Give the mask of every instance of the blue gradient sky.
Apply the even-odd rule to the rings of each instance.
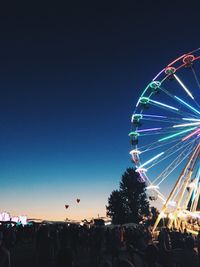
[[[134,4],[133,1],[127,1],[123,6],[111,5],[93,6],[84,4],[61,7],[49,6],[40,8],[41,14],[36,14],[36,10],[32,10],[32,15],[19,7],[0,18],[1,39],[0,44],[0,144],[0,211],[6,210],[14,215],[26,214],[30,217],[53,219],[75,219],[104,216],[108,197],[112,190],[118,187],[121,176],[127,167],[131,166],[129,154],[129,140],[128,136],[131,115],[140,92],[157,72],[172,59],[199,46],[198,33],[198,7],[193,7],[193,16],[185,20],[188,10],[177,3],[166,7],[141,3]],[[64,209],[64,204],[69,204],[69,210]],[[76,198],[81,198],[80,204],[76,204]]]

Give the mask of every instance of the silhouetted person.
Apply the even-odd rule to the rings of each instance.
[[[117,260],[116,265],[116,267],[135,267],[135,265],[133,265],[130,261],[122,259],[118,259],[120,260]]]
[[[107,261],[103,263],[102,262],[101,267],[112,267],[112,265],[110,261]]]
[[[73,265],[73,254],[71,249],[66,247],[62,247],[59,251],[56,259],[56,267],[72,267]]]
[[[4,233],[0,232],[0,267],[10,267],[10,253],[7,249],[3,247],[2,242],[3,244],[3,234]]]
[[[153,244],[151,244],[147,246],[145,253],[145,258],[147,263],[147,267],[156,267],[161,266],[157,263],[158,259],[158,254],[159,256],[158,248]]]
[[[197,253],[194,249],[194,241],[193,237],[189,236],[185,239],[184,245],[186,246],[182,249],[177,249],[173,251],[174,259],[174,261],[180,265],[182,267],[198,267],[199,265],[198,257]]]
[[[51,256],[51,240],[49,236],[48,228],[46,226],[42,226],[38,231],[36,240],[36,244],[37,256],[38,266],[41,267],[48,267],[50,262]]]

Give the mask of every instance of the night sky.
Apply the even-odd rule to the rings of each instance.
[[[105,207],[108,197],[112,190],[117,188],[121,177],[126,168],[132,166],[129,154],[129,136],[131,115],[141,91],[160,69],[179,55],[199,47],[199,5],[183,6],[183,2],[177,1],[152,4],[147,1],[123,1],[120,5],[113,1],[105,4],[102,2],[90,4],[77,2],[73,5],[57,6],[24,7],[15,7],[0,17],[0,184],[0,211],[8,211],[13,215],[26,214],[30,218],[63,219],[68,218],[75,219],[105,216],[106,212]],[[81,198],[80,204],[76,204],[76,198]],[[64,207],[65,203],[69,205],[68,211]]]

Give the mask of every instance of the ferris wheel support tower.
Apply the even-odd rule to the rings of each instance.
[[[200,185],[198,182],[199,177],[195,177],[195,179],[191,180],[192,173],[199,157],[200,157],[200,143],[198,143],[192,154],[188,160],[177,181],[174,187],[168,197],[165,204],[164,204],[160,213],[153,227],[152,231],[154,232],[163,216],[163,214],[167,214],[169,219],[167,226],[170,228],[173,226],[178,229],[182,228],[181,227],[181,222],[185,223],[185,217],[190,214],[188,210],[187,210],[189,202],[191,198],[192,194],[195,194],[195,200],[192,206],[192,212],[195,212],[199,198],[200,190]],[[175,207],[171,207],[170,204],[172,201],[177,203]],[[195,183],[198,184],[197,190],[194,185]]]

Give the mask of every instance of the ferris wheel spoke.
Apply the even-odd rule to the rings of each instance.
[[[142,153],[150,151],[160,147],[162,147],[172,144],[176,142],[179,143],[181,140],[182,142],[182,137],[178,136],[178,137],[173,139],[169,141],[167,141],[169,140],[160,142],[157,140],[155,141],[150,144],[144,145],[140,147],[140,150]]]
[[[188,109],[193,112],[198,114],[199,115],[200,115],[200,111],[195,108],[183,100],[169,92],[168,90],[160,86],[159,88],[167,95],[171,98],[178,102],[180,104],[181,104]],[[180,110],[180,108],[178,113],[182,114],[186,114],[192,117],[194,116],[194,117],[196,116],[192,113],[193,114]]]
[[[182,137],[182,141],[184,141],[194,136],[195,135],[197,135],[198,138],[200,135],[200,128],[198,128],[198,129],[188,135],[183,138]]]
[[[188,123],[180,124],[176,124],[171,127],[175,128],[182,128],[194,126],[198,126],[196,127],[200,126],[200,121],[196,122],[194,122],[190,123],[192,122]]]
[[[177,141],[177,139],[170,141],[172,142],[163,143],[165,142],[161,143],[157,141],[155,142],[150,145],[148,145],[141,147],[140,148],[141,153],[143,153],[151,151],[157,149],[161,147],[165,147],[164,146],[172,144],[176,142],[181,141],[181,140],[179,137]],[[143,149],[145,150],[142,150]]]
[[[155,185],[160,186],[160,185],[177,167],[193,152],[191,152],[193,149],[195,145],[194,141],[193,143],[191,143],[187,146],[185,148],[172,162],[173,163],[170,163],[160,175],[159,174],[155,180],[153,180],[152,184],[157,184]],[[157,183],[155,182],[160,181]]]
[[[158,140],[160,142],[165,141],[172,138],[182,135],[188,132],[192,131],[198,127],[193,127],[191,128],[177,132],[177,133],[164,137]]]
[[[139,168],[143,168],[150,163],[160,157],[165,153],[163,152],[160,153],[154,156],[150,159],[141,165],[140,164]]]
[[[129,134],[130,137],[143,137],[152,135],[154,136],[159,135],[174,134],[178,132],[180,130],[175,128],[177,127],[170,126],[172,127],[158,128],[152,128],[140,129],[136,128],[135,131],[131,131]]]
[[[200,106],[197,101],[196,101],[194,97],[190,91],[180,79],[176,74],[173,74],[173,76],[174,76],[176,80],[181,86],[193,101],[199,108]]]
[[[194,78],[199,89],[200,89],[200,83],[195,70],[193,66],[192,65],[191,69],[194,76]],[[198,106],[200,106],[199,104]]]
[[[195,108],[194,107],[190,105],[186,102],[180,98],[176,96],[173,97],[176,99],[181,103],[187,107],[187,108],[196,113],[199,115],[200,115],[200,111]]]
[[[143,114],[133,114],[132,117],[131,121],[134,125],[138,125],[141,120],[156,122],[169,123],[175,123],[182,122],[182,120],[190,120],[192,121],[193,119],[197,121],[200,121],[200,120],[199,120],[195,118],[191,118],[191,116],[186,118],[181,117],[179,118],[172,117],[159,115]]]
[[[138,168],[143,168],[150,164],[152,161],[152,165],[151,165],[145,170],[148,170],[153,167],[157,164],[158,164],[162,161],[171,156],[175,153],[177,153],[177,152],[185,147],[187,147],[196,140],[193,140],[185,143],[180,142],[177,144],[173,146],[164,152],[162,152],[157,155],[153,157],[149,160],[142,164],[140,164]],[[139,154],[142,154],[141,150]]]
[[[174,146],[173,146],[166,151],[165,152],[163,157],[156,161],[150,166],[146,169],[148,170],[150,169],[161,162],[168,158],[182,149],[186,147],[186,148],[195,142],[197,140],[193,140],[188,143],[185,143],[181,142],[177,144]]]
[[[194,99],[194,97],[190,91],[186,86],[174,72],[173,76],[174,76],[176,80],[179,84],[190,97],[193,101]]]
[[[182,116],[188,116],[196,118],[195,117],[199,118],[193,114],[183,111],[182,111],[179,109],[170,105],[168,105],[164,103],[149,99],[149,103],[152,105],[157,107],[168,111]]]
[[[162,147],[167,145],[172,144],[176,142],[181,142],[181,143],[186,140],[194,136],[194,135],[198,135],[196,136],[199,137],[200,131],[199,127],[198,129],[189,134],[190,135],[185,135],[183,134],[187,134],[185,133],[192,131],[191,129],[187,129],[183,131],[179,132],[176,132],[171,135],[167,136],[166,136],[155,141],[150,144],[145,145],[140,147],[140,150],[143,154],[143,152],[147,152],[151,150],[158,149],[156,148]],[[164,133],[166,134],[167,132],[162,132],[163,135]],[[181,138],[180,135],[184,135]],[[169,142],[169,139],[173,139],[171,140]],[[157,133],[160,134],[162,134],[161,133]],[[194,128],[196,128],[195,126]]]

